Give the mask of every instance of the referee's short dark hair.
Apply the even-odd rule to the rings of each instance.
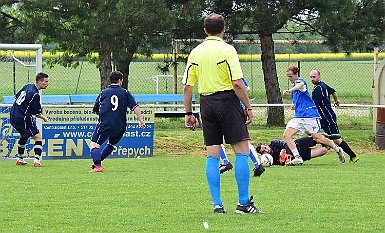
[[[110,73],[109,78],[111,83],[118,83],[118,81],[123,79],[123,74],[119,71],[114,71]]]
[[[207,33],[210,34],[214,35],[218,34],[222,32],[225,26],[225,22],[223,16],[215,13],[212,13],[206,17],[204,21],[204,28],[205,28]]]
[[[41,81],[45,79],[43,78],[48,78],[49,77],[48,74],[40,72],[40,73],[37,74],[35,79],[36,83],[39,81]]]

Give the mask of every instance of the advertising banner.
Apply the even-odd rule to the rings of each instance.
[[[90,158],[89,143],[98,120],[98,116],[92,112],[92,108],[84,107],[73,108],[53,107],[43,108],[43,114],[49,118],[49,122],[42,122],[43,151],[42,155],[44,159],[69,159]],[[121,158],[146,157],[153,155],[154,129],[154,110],[147,108],[142,108],[142,115],[146,125],[144,129],[140,128],[136,116],[133,111],[129,111],[127,117],[127,126],[126,131],[122,138],[112,153],[109,157]],[[1,127],[0,156],[5,157],[14,157],[17,153],[17,143],[19,136],[16,130],[12,128],[9,122],[9,107],[0,107],[0,121]],[[29,156],[33,156],[33,140],[27,144],[27,151]]]

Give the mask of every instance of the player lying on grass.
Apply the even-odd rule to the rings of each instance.
[[[257,144],[256,151],[261,154],[269,154],[273,157],[273,161],[271,165],[292,165],[291,161],[294,157],[287,144],[284,140],[273,140],[268,144]],[[311,136],[307,136],[294,140],[299,153],[304,162],[316,157],[324,156],[328,151],[328,149],[324,147],[318,147],[314,148],[317,143]]]

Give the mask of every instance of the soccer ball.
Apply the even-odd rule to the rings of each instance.
[[[264,167],[268,167],[272,165],[273,163],[273,158],[270,154],[266,153],[264,154],[262,154],[260,158],[260,162]]]

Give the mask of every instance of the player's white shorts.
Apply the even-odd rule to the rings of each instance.
[[[306,132],[311,133],[309,134],[317,133],[321,132],[320,121],[320,119],[318,118],[293,118],[287,123],[286,128],[292,128],[298,130],[301,135],[305,133]]]

